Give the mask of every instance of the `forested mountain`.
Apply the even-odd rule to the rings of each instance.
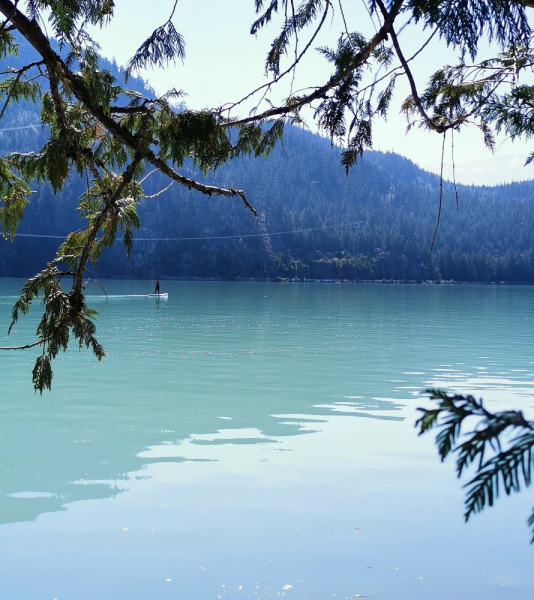
[[[436,222],[439,200],[439,177],[421,170],[408,160],[391,153],[369,152],[346,176],[340,164],[339,151],[325,139],[300,129],[287,127],[283,141],[267,159],[243,158],[226,165],[207,177],[209,183],[244,189],[251,204],[259,211],[257,219],[235,199],[208,198],[175,184],[159,196],[145,199],[139,209],[141,224],[129,262],[120,243],[105,252],[92,270],[92,277],[175,278],[179,277],[268,278],[306,277],[311,278],[490,281],[534,283],[534,181],[493,187],[458,186],[458,207],[452,184],[445,183],[441,219],[430,267],[429,251]],[[15,242],[0,241],[0,276],[30,276],[44,267],[62,241],[53,237],[28,237],[24,236],[62,236],[83,225],[77,218],[76,202],[87,182],[72,174],[65,188],[54,196],[49,185],[37,185]],[[44,140],[36,106],[22,105],[7,110],[0,133],[1,152],[37,150]],[[156,194],[170,183],[158,172],[147,178],[146,195]],[[109,63],[104,66],[120,77],[117,66]],[[143,91],[142,80],[129,85]],[[187,175],[202,177],[190,167]]]

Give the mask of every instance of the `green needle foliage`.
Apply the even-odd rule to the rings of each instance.
[[[74,277],[79,266],[79,255],[75,254],[70,255],[64,254],[59,258],[54,260],[40,273],[26,282],[21,291],[21,295],[13,307],[10,331],[18,320],[20,314],[25,314],[29,312],[32,301],[42,295],[43,314],[37,328],[38,343],[42,348],[42,353],[37,358],[32,374],[32,379],[35,389],[41,392],[46,388],[51,390],[52,372],[51,362],[61,350],[66,351],[71,335],[78,340],[79,347],[85,346],[91,348],[99,361],[104,357],[104,350],[95,337],[96,327],[93,320],[98,312],[87,307],[83,294],[76,294],[74,289],[66,292],[61,288],[61,281],[66,276]],[[58,263],[69,262],[73,268],[69,270],[59,270]]]
[[[0,122],[14,103],[39,103],[42,127],[48,136],[43,146],[33,152],[15,152],[0,158],[0,224],[4,238],[12,239],[23,217],[34,182],[48,182],[56,193],[64,189],[68,177],[74,172],[87,184],[77,206],[84,226],[68,235],[49,265],[23,289],[18,312],[24,312],[38,292],[42,297],[44,316],[36,335],[43,350],[34,370],[34,386],[40,392],[49,387],[52,375],[50,362],[73,336],[80,346],[90,346],[99,359],[103,355],[90,326],[94,314],[85,307],[83,282],[88,263],[94,262],[121,235],[128,256],[134,241],[133,231],[139,227],[137,207],[144,197],[143,182],[148,172],[157,170],[172,182],[205,195],[235,198],[253,215],[257,215],[244,190],[204,184],[183,173],[190,163],[205,174],[242,155],[266,156],[281,138],[285,123],[304,124],[303,110],[308,108],[320,129],[335,143],[343,146],[342,163],[347,171],[373,142],[373,128],[377,119],[385,119],[393,104],[397,78],[406,76],[412,93],[401,105],[412,125],[420,125],[441,134],[473,124],[481,130],[486,144],[493,149],[493,131],[502,129],[514,137],[533,133],[531,86],[519,83],[519,76],[532,67],[531,33],[525,8],[534,5],[534,0],[371,0],[366,4],[374,25],[366,36],[345,18],[348,0],[253,0],[257,16],[250,29],[253,35],[270,26],[278,29],[267,51],[265,66],[266,82],[239,100],[209,109],[193,110],[180,103],[185,92],[173,88],[161,97],[146,97],[128,86],[129,77],[148,67],[164,68],[168,63],[186,60],[186,40],[172,22],[179,5],[175,0],[167,21],[155,29],[133,54],[120,82],[102,64],[90,30],[108,26],[116,16],[114,0],[0,0],[0,57],[7,66],[0,74]],[[417,86],[410,63],[427,48],[427,42],[411,57],[404,56],[399,35],[407,27],[418,25],[461,53],[462,64],[442,67],[426,86]],[[292,81],[305,55],[314,52],[332,68],[329,76],[309,89],[294,94]],[[466,56],[475,61],[481,38],[496,41],[500,54],[494,59],[467,65]],[[332,23],[340,24],[335,48],[317,47],[317,35]],[[275,105],[267,99],[273,89],[287,81],[290,93]],[[25,62],[19,49],[22,42],[34,50],[34,60]],[[48,23],[56,44],[46,36],[44,23]],[[60,291],[68,274],[71,291]],[[146,0],[147,12],[154,3]]]
[[[480,512],[487,506],[493,506],[501,491],[509,495],[531,485],[534,465],[534,422],[526,420],[522,412],[513,410],[493,413],[486,409],[482,400],[477,401],[473,396],[449,395],[444,391],[436,389],[429,389],[425,392],[433,400],[437,402],[437,409],[418,408],[422,415],[416,422],[420,435],[434,428],[439,430],[435,441],[442,461],[452,453],[456,454],[456,476],[461,477],[468,468],[473,467],[476,473],[466,485],[465,516],[466,522],[474,514]],[[533,529],[531,543],[534,543],[534,509],[528,520],[528,525]]]

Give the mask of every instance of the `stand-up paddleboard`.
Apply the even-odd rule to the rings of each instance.
[[[159,293],[161,294],[151,293],[153,294],[148,294],[148,297],[157,298],[157,299],[166,300],[168,299],[168,293]]]

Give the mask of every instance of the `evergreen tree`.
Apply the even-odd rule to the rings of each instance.
[[[330,0],[304,0],[298,5],[288,0],[254,0],[258,16],[250,29],[253,35],[280,15],[283,24],[267,53],[266,70],[270,77],[267,83],[250,94],[262,95],[283,78],[292,76],[304,53],[311,51],[317,33],[337,10],[344,24],[336,47],[318,49],[332,67],[331,76],[308,93],[287,98],[281,104],[242,118],[234,117],[240,103],[199,111],[176,108],[181,95],[175,89],[160,97],[142,95],[127,82],[141,67],[165,65],[169,61],[185,58],[185,40],[172,23],[177,1],[167,21],[153,32],[131,58],[120,82],[101,62],[89,33],[89,26],[105,27],[114,17],[114,0],[29,0],[23,5],[16,0],[0,0],[0,57],[9,59],[0,83],[3,102],[0,119],[12,103],[39,103],[43,137],[39,153],[21,147],[0,159],[1,208],[0,219],[4,236],[13,238],[29,200],[31,182],[46,182],[59,199],[73,171],[87,182],[77,208],[87,224],[69,234],[50,264],[27,282],[13,310],[13,324],[39,294],[44,296],[44,313],[36,334],[43,351],[33,371],[34,386],[40,391],[51,386],[51,360],[66,347],[71,335],[101,358],[104,351],[95,338],[94,312],[85,305],[84,272],[120,236],[130,256],[134,229],[139,227],[138,203],[145,194],[144,179],[147,169],[155,169],[172,182],[205,195],[240,199],[245,208],[256,214],[244,191],[231,185],[210,185],[184,174],[187,159],[203,174],[243,155],[266,156],[281,136],[284,124],[301,122],[301,108],[314,104],[317,123],[336,142],[345,144],[340,163],[348,170],[372,143],[373,121],[387,115],[396,81],[402,72],[410,83],[411,95],[402,105],[407,114],[416,114],[425,126],[443,135],[473,120],[483,131],[488,145],[492,144],[490,122],[516,136],[529,132],[529,89],[517,85],[517,74],[530,66],[530,31],[524,3],[495,0],[376,0],[368,8],[380,23],[375,34],[368,38],[349,30],[343,11],[343,0],[336,5]],[[501,56],[479,65],[445,68],[435,76],[423,94],[419,92],[397,37],[398,21],[407,19],[430,28],[446,43],[475,59],[480,38],[485,34],[503,47]],[[384,228],[375,240],[368,239],[386,259],[385,236],[388,215],[384,215]],[[28,62],[21,56],[19,39],[29,43],[39,58]],[[61,53],[46,36],[41,25],[48,19]],[[373,69],[378,73],[370,87],[362,84],[364,70]],[[331,251],[340,251],[340,238],[331,240]],[[307,34],[308,44],[298,46],[298,39]],[[73,280],[70,290],[63,282]]]
[[[95,338],[94,311],[86,305],[84,277],[88,264],[97,262],[103,250],[121,236],[128,256],[132,250],[133,229],[139,228],[138,203],[145,194],[144,179],[147,169],[156,169],[169,180],[200,194],[240,199],[245,208],[256,214],[244,191],[232,186],[208,185],[183,173],[188,159],[204,174],[241,155],[267,155],[281,136],[285,122],[300,123],[302,107],[314,105],[318,125],[336,142],[344,145],[340,163],[348,170],[372,143],[373,123],[388,113],[397,77],[406,76],[412,92],[401,106],[414,125],[419,124],[444,136],[472,123],[479,127],[489,148],[494,147],[493,130],[503,130],[513,137],[533,135],[534,87],[519,81],[519,76],[533,65],[530,29],[524,7],[534,6],[533,0],[375,0],[369,3],[369,11],[380,21],[375,34],[369,38],[350,30],[342,11],[346,0],[301,0],[254,0],[258,17],[250,29],[252,34],[269,25],[278,12],[283,22],[267,53],[266,67],[270,80],[251,94],[263,94],[284,77],[290,77],[333,12],[340,11],[343,25],[336,48],[320,48],[321,54],[332,64],[332,74],[308,93],[292,95],[283,102],[244,118],[233,117],[241,102],[203,111],[175,109],[181,94],[174,89],[162,97],[144,96],[128,85],[128,78],[141,67],[166,65],[167,61],[185,57],[185,41],[172,22],[177,1],[169,18],[135,52],[120,82],[101,65],[88,31],[89,26],[104,26],[113,18],[114,0],[0,0],[0,58],[10,59],[0,81],[0,119],[4,119],[8,105],[41,102],[40,117],[43,128],[39,153],[21,147],[0,158],[1,224],[4,236],[13,238],[29,200],[31,182],[46,182],[57,196],[56,213],[64,209],[61,196],[73,171],[87,182],[77,207],[86,225],[71,232],[47,267],[25,284],[13,310],[13,325],[40,293],[45,303],[35,343],[43,348],[33,371],[34,387],[41,392],[52,385],[51,361],[68,345],[71,335],[101,358],[105,351]],[[414,57],[405,57],[398,39],[399,21],[425,25],[446,44],[460,50],[463,60],[458,66],[445,66],[434,75],[426,88],[421,92],[409,65]],[[441,397],[441,409],[461,418],[450,426],[440,448],[443,457],[455,440],[465,413],[471,411],[485,419],[481,434],[460,457],[466,464],[480,455],[479,482],[488,474],[482,459],[487,440],[496,441],[507,422],[502,415],[490,415],[470,399]],[[358,241],[360,248],[375,249],[378,265],[355,263],[356,269],[393,269],[400,278],[406,265],[393,265],[391,256],[402,248],[400,228],[393,228],[391,250],[386,246],[393,215],[389,208],[383,212],[381,226],[370,232],[364,226]],[[499,453],[487,480],[495,484],[502,473],[506,491],[517,488],[518,472],[530,483],[531,443],[517,442],[511,450],[528,448],[527,461],[520,452],[511,464]],[[455,261],[480,279],[491,277],[482,253],[463,253],[471,241],[467,239],[453,245],[460,254]],[[522,253],[496,259],[495,272],[504,267],[520,276],[532,267],[530,247]],[[475,62],[480,39],[484,35],[500,44],[501,53],[493,59]],[[473,511],[482,508],[493,492],[486,482],[473,497]],[[316,239],[333,253],[341,249],[341,236],[329,239],[319,230]],[[230,248],[217,249],[203,247],[206,262],[223,261]],[[38,54],[37,61],[23,61],[18,39],[26,40]],[[296,220],[282,207],[282,216],[293,229],[311,222],[309,213]],[[40,25],[48,20],[65,55],[58,53]],[[346,273],[351,261],[341,254],[334,263],[340,274]],[[292,271],[294,263],[275,258],[277,270]],[[361,84],[365,70],[376,72],[371,85]],[[426,412],[422,424],[425,429],[436,422]],[[451,263],[440,255],[444,272]],[[247,268],[258,268],[250,255]],[[308,33],[305,46],[297,41]],[[179,259],[187,263],[187,249]]]

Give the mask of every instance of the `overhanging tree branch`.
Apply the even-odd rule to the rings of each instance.
[[[378,32],[371,39],[365,48],[358,53],[347,67],[341,72],[330,78],[328,82],[310,94],[299,98],[290,99],[290,102],[284,106],[275,107],[256,115],[241,119],[234,120],[230,120],[223,126],[230,127],[256,122],[261,122],[272,117],[286,115],[304,106],[311,105],[314,101],[325,98],[328,92],[332,90],[356,69],[362,66],[370,57],[375,48],[386,39],[405,0],[395,0],[392,4],[391,8],[387,13],[384,22]]]
[[[379,0],[369,9],[383,22],[369,39],[351,30],[344,11],[344,0],[337,0],[342,25],[336,48],[317,48],[334,70],[328,79],[295,95],[292,82],[289,97],[278,105],[243,118],[230,112],[255,94],[267,90],[297,69],[324,27],[328,14],[339,13],[333,0],[276,0],[255,2],[258,16],[251,33],[267,25],[281,6],[284,12],[282,27],[270,46],[265,67],[273,78],[237,102],[211,110],[192,110],[172,105],[183,94],[174,90],[154,100],[119,85],[114,74],[102,68],[87,27],[107,23],[113,15],[113,2],[34,2],[24,5],[16,0],[0,0],[0,14],[5,18],[0,43],[4,54],[16,53],[16,39],[5,30],[16,30],[39,54],[45,69],[34,63],[49,80],[50,92],[42,95],[41,120],[48,138],[38,154],[14,154],[0,160],[3,205],[0,219],[5,233],[14,232],[23,215],[31,181],[49,181],[55,191],[62,190],[71,172],[91,173],[93,181],[77,203],[88,226],[67,236],[55,260],[67,260],[76,276],[71,293],[62,292],[55,262],[27,284],[18,305],[23,313],[37,293],[43,292],[46,300],[38,338],[47,338],[44,332],[61,332],[50,339],[33,377],[38,389],[49,386],[51,375],[50,360],[66,345],[71,330],[80,343],[93,346],[99,358],[104,352],[94,339],[91,312],[84,304],[82,276],[87,261],[97,260],[103,248],[111,245],[120,231],[128,253],[132,243],[132,229],[139,226],[136,204],[144,195],[142,187],[146,171],[153,167],[176,183],[209,196],[239,197],[247,209],[257,214],[241,189],[206,184],[179,172],[190,162],[205,175],[229,160],[245,155],[266,155],[281,137],[285,122],[302,123],[301,108],[312,107],[314,120],[335,142],[345,146],[340,158],[347,171],[365,149],[372,148],[372,128],[377,118],[387,118],[399,69],[406,73],[413,96],[403,109],[421,115],[423,123],[439,133],[462,126],[472,117],[491,146],[492,133],[489,125],[508,127],[519,135],[534,130],[534,120],[525,113],[534,102],[534,95],[515,93],[507,98],[498,91],[506,84],[518,87],[518,72],[534,61],[530,46],[530,30],[523,8],[534,0],[516,4],[493,0],[459,0],[452,2],[437,0]],[[497,60],[481,63],[480,70],[462,65],[463,69],[447,67],[419,94],[409,64],[437,33],[446,44],[474,52],[483,33],[509,47]],[[141,46],[130,66],[161,63],[183,56],[183,40],[170,22],[178,4],[173,0],[171,18]],[[420,22],[433,29],[432,34],[411,59],[405,60],[394,24],[401,13],[408,13],[408,23]],[[2,93],[11,103],[23,97],[37,102],[37,83],[21,79],[28,65],[3,82]],[[46,13],[62,48],[71,50],[65,59],[56,52],[41,26]],[[374,81],[366,86],[365,72],[376,67]],[[401,65],[390,69],[395,53]],[[302,48],[305,28],[312,33]],[[391,34],[394,52],[386,43]],[[286,56],[289,66],[281,68]],[[382,67],[388,72],[379,78]]]
[[[11,19],[13,23],[21,33],[43,57],[49,72],[51,89],[59,120],[62,126],[66,126],[62,102],[59,92],[59,76],[69,83],[71,92],[103,126],[121,142],[138,154],[143,159],[148,161],[169,177],[189,189],[194,189],[208,196],[217,195],[232,197],[239,196],[246,208],[256,215],[256,211],[248,201],[243,190],[206,185],[179,174],[163,160],[158,158],[148,145],[142,141],[104,112],[102,108],[93,102],[80,76],[70,71],[63,61],[52,49],[48,40],[42,33],[39,28],[18,10],[13,11],[13,6],[9,0],[0,0],[0,11]]]
[[[320,22],[310,39],[300,54],[296,55],[294,61],[287,69],[272,80],[260,86],[239,100],[227,106],[223,106],[216,110],[220,113],[225,112],[229,112],[239,105],[249,99],[260,91],[264,89],[268,90],[288,74],[295,70],[297,66],[309,49],[319,33],[323,26],[330,8],[331,4],[327,2]]]

